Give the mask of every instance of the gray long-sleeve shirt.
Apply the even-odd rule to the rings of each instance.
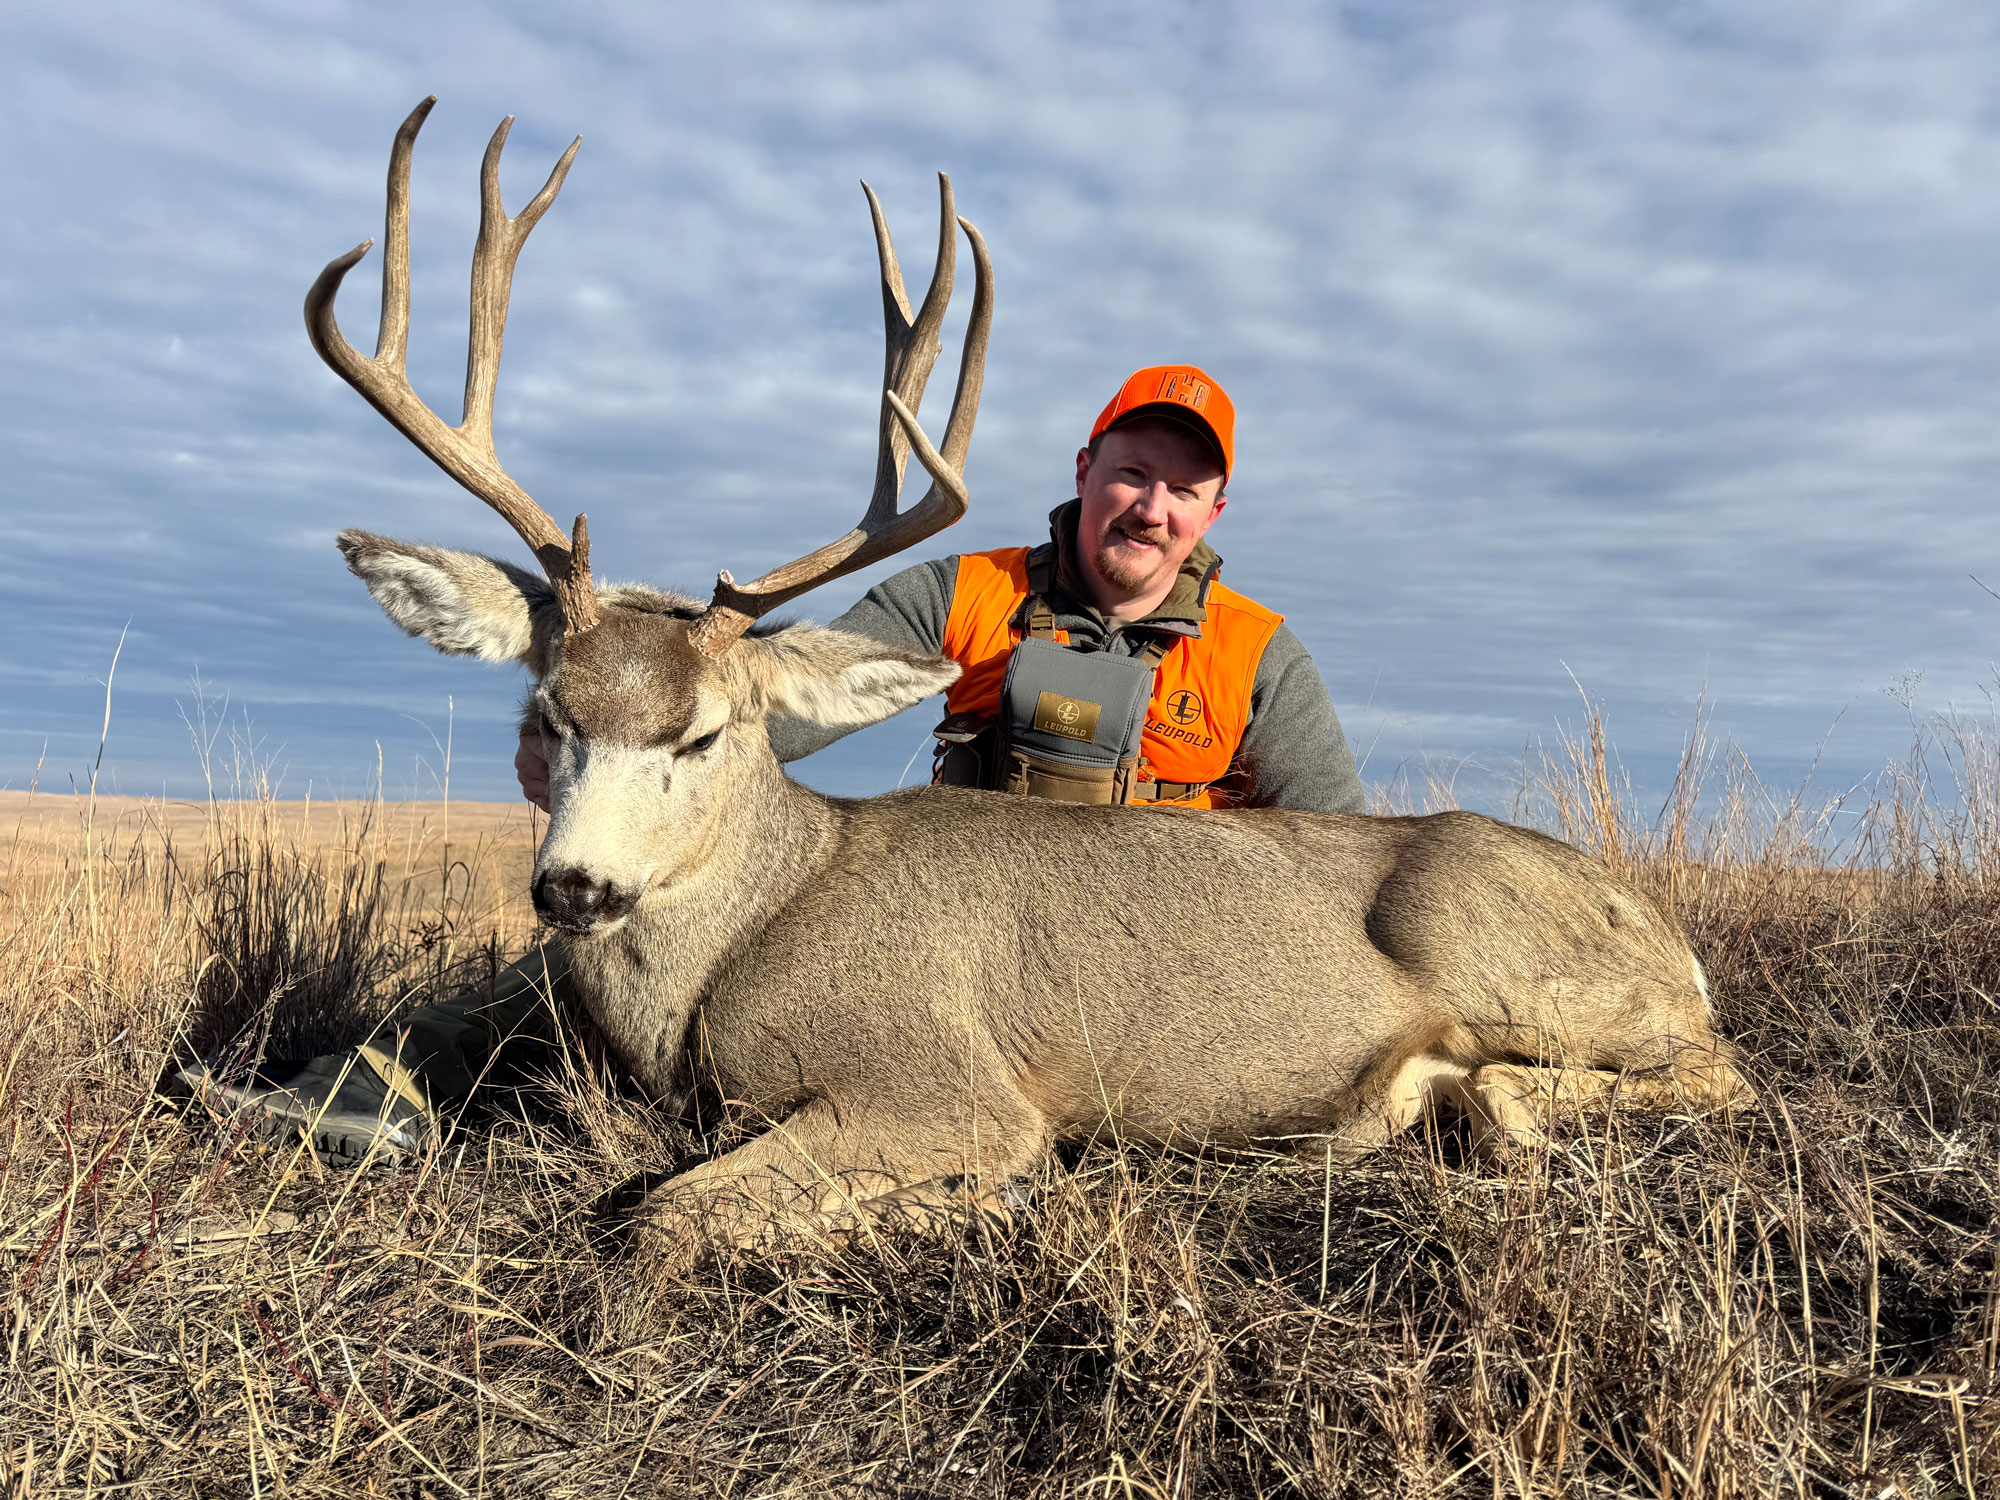
[[[1281,625],[1266,646],[1253,685],[1250,716],[1227,783],[1247,804],[1309,811],[1360,813],[1365,800],[1355,764],[1321,678],[1308,653],[1289,627]],[[1067,631],[1072,645],[1123,655],[1134,655],[1152,635],[1199,633],[1200,597],[1221,561],[1202,543],[1182,570],[1188,587],[1178,587],[1160,609],[1140,622],[1114,623],[1062,585],[1075,544],[1075,501],[1052,512],[1050,529],[1059,560],[1056,586],[1047,596],[1058,629]],[[919,653],[941,653],[955,592],[959,561],[955,555],[913,566],[886,579],[830,624],[834,627]],[[793,720],[776,720],[770,724],[770,740],[780,760],[791,761],[809,755],[851,732]]]

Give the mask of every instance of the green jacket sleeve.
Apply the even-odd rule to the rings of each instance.
[[[1249,805],[1319,812],[1362,813],[1365,799],[1355,762],[1315,663],[1289,627],[1281,625],[1264,652],[1253,686],[1251,716],[1237,756],[1237,777]]]

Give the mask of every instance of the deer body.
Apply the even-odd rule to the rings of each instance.
[[[429,100],[405,121],[392,154],[382,332],[374,359],[362,359],[334,326],[333,296],[366,245],[328,265],[306,300],[314,347],[425,452],[508,519],[535,553],[545,577],[478,555],[343,532],[346,561],[398,626],[445,651],[525,666],[550,768],[551,820],[534,868],[536,909],[567,936],[573,987],[637,1082],[667,1102],[708,1083],[767,1123],[762,1134],[662,1186],[647,1218],[672,1244],[751,1244],[782,1227],[827,1228],[989,1196],[1058,1140],[1112,1132],[1167,1143],[1365,1149],[1446,1098],[1498,1141],[1532,1135],[1547,1103],[1621,1093],[1653,1102],[1727,1103],[1745,1090],[1710,1022],[1701,970],[1671,917],[1568,845],[1466,813],[1391,820],[1299,813],[1070,806],[996,793],[924,788],[861,801],[824,798],[785,777],[764,728],[779,713],[838,727],[873,723],[952,684],[957,663],[806,625],[751,631],[752,621],[800,592],[909,546],[957,519],[991,306],[990,265],[943,183],[938,271],[914,316],[873,194],[889,338],[876,487],[860,526],[840,539],[741,587],[724,572],[708,605],[641,587],[596,588],[583,517],[565,534],[498,466],[489,430],[513,257],[555,195],[576,147],[518,219],[499,206],[499,129],[485,163],[464,422],[450,429],[420,402],[404,377],[409,157]],[[913,415],[936,354],[959,226],[972,240],[979,281],[943,452],[932,447]],[[935,481],[922,502],[899,510],[902,470],[913,450]]]
[[[964,790],[922,788],[856,803],[827,799],[790,782],[744,830],[791,841],[784,883],[719,921],[704,891],[646,897],[617,933],[571,941],[577,990],[636,1078],[659,1097],[675,1097],[700,1067],[723,1092],[775,1115],[809,1096],[934,1130],[946,1095],[1014,1100],[1032,1110],[1031,1140],[990,1139],[1003,1158],[1105,1126],[1158,1141],[1267,1144],[1348,1125],[1397,1068],[1416,1055],[1466,1069],[1527,1058],[1605,1069],[1663,1068],[1709,1031],[1693,958],[1668,919],[1566,846],[1468,814],[1385,820],[1271,811],[1223,813],[1065,807]],[[749,891],[751,870],[719,865],[705,874]],[[970,1153],[972,1142],[937,1139],[941,1153]]]

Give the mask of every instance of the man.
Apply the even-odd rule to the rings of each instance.
[[[1219,583],[1220,560],[1203,538],[1223,512],[1234,455],[1234,407],[1221,387],[1196,366],[1155,366],[1133,374],[1102,411],[1076,461],[1076,498],[1053,511],[1048,544],[938,559],[894,574],[831,624],[916,652],[950,655],[963,665],[938,729],[937,781],[1076,801],[1189,807],[1274,806],[1321,812],[1360,813],[1364,802],[1354,763],[1317,670],[1281,617]],[[219,1085],[200,1068],[180,1070],[178,1082],[278,1139],[306,1128],[319,1155],[335,1165],[400,1155],[430,1135],[434,1109],[463,1102],[483,1079],[504,1040],[538,1028],[566,966],[550,944],[500,974],[490,986],[421,1009],[397,1030],[352,1052],[277,1069],[241,1085]],[[525,796],[546,810],[550,792],[538,725],[523,729],[515,764]],[[786,721],[771,725],[771,743],[783,762],[808,756],[846,732]]]

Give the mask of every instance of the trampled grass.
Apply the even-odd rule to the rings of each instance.
[[[1519,816],[1579,842],[1672,902],[1712,977],[1723,1029],[1749,1052],[1762,1107],[1724,1119],[1621,1112],[1579,1119],[1550,1148],[1482,1167],[1449,1131],[1414,1135],[1354,1168],[1091,1148],[1047,1167],[1021,1220],[1004,1234],[886,1235],[834,1252],[739,1260],[640,1295],[616,1223],[622,1189],[702,1148],[579,1055],[552,1079],[543,1112],[468,1122],[410,1171],[332,1175],[300,1151],[271,1153],[157,1103],[151,1086],[175,1046],[277,1056],[334,1044],[519,950],[532,932],[519,896],[527,829],[422,829],[392,808],[297,809],[256,801],[59,828],[15,817],[0,856],[0,1272],[7,1297],[0,1447],[9,1493],[216,1495],[2000,1495],[2000,760],[1990,732],[1947,725],[1862,806],[1769,800],[1742,768],[1698,742],[1664,811],[1636,806],[1594,730],[1528,777]]]

